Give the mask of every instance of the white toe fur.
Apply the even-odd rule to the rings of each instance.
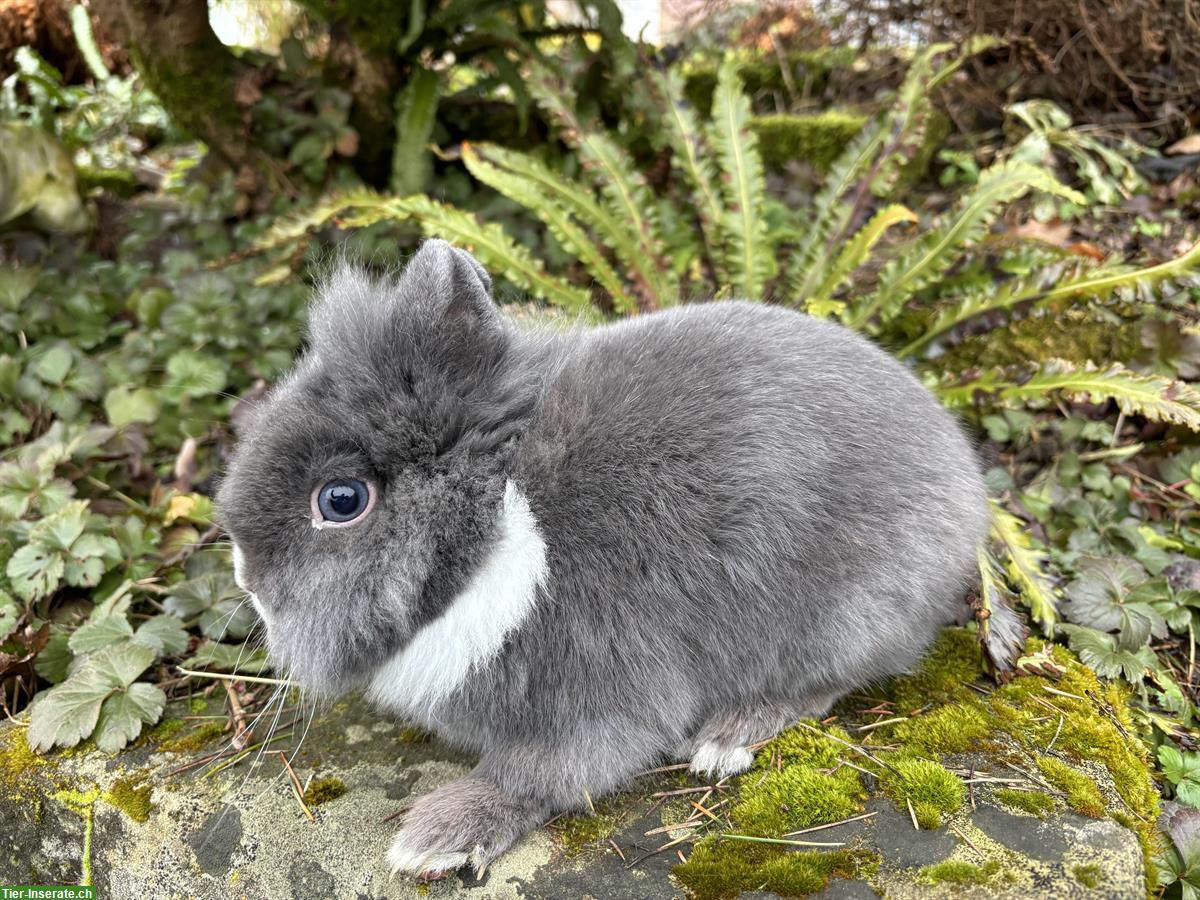
[[[741,746],[726,746],[707,740],[696,749],[690,764],[690,770],[696,773],[719,778],[723,778],[746,771],[753,764],[754,756],[750,750]]]
[[[419,875],[455,871],[468,863],[468,854],[461,852],[437,852],[411,847],[402,835],[396,838],[386,855],[386,861],[393,876],[400,874]]]

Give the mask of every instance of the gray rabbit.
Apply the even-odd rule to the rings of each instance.
[[[470,864],[478,871],[542,821],[614,789],[663,758],[688,758],[696,772],[723,778],[751,765],[749,746],[801,717],[821,716],[847,691],[911,669],[943,626],[961,616],[990,513],[976,457],[956,423],[907,370],[865,339],[841,327],[777,307],[737,301],[685,306],[600,327],[553,331],[521,329],[498,312],[484,268],[466,252],[430,239],[395,281],[378,281],[347,267],[328,278],[312,311],[309,350],[252,416],[219,491],[220,516],[234,543],[237,576],[266,623],[269,654],[279,669],[319,695],[363,688],[376,702],[481,756],[472,773],[415,801],[387,856],[395,871],[428,875]]]

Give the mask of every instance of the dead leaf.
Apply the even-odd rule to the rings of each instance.
[[[181,492],[186,493],[190,491],[195,480],[197,472],[197,457],[198,443],[195,438],[189,436],[183,443],[177,455],[174,465],[173,473],[175,481],[174,487]]]
[[[1039,241],[1060,247],[1065,246],[1071,234],[1072,226],[1058,219],[1045,223],[1030,219],[1012,229],[1012,234],[1017,237]]]
[[[1167,147],[1164,151],[1166,155],[1172,155],[1196,153],[1200,153],[1200,133],[1194,133],[1187,136]]]

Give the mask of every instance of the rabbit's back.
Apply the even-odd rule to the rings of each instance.
[[[898,362],[845,328],[777,308],[734,302],[686,307],[575,335],[567,340],[513,468],[547,539],[551,596],[527,641],[552,640],[576,654],[569,668],[598,677],[651,679],[697,715],[762,694],[836,692],[911,667],[943,625],[960,615],[987,515],[986,497],[974,453],[955,422]]]

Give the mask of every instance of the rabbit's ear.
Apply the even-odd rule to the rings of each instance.
[[[492,297],[492,281],[483,266],[468,252],[439,239],[425,240],[403,272],[400,283],[401,295],[421,298],[441,314],[446,324],[454,330],[489,333],[500,329],[499,315]]]

